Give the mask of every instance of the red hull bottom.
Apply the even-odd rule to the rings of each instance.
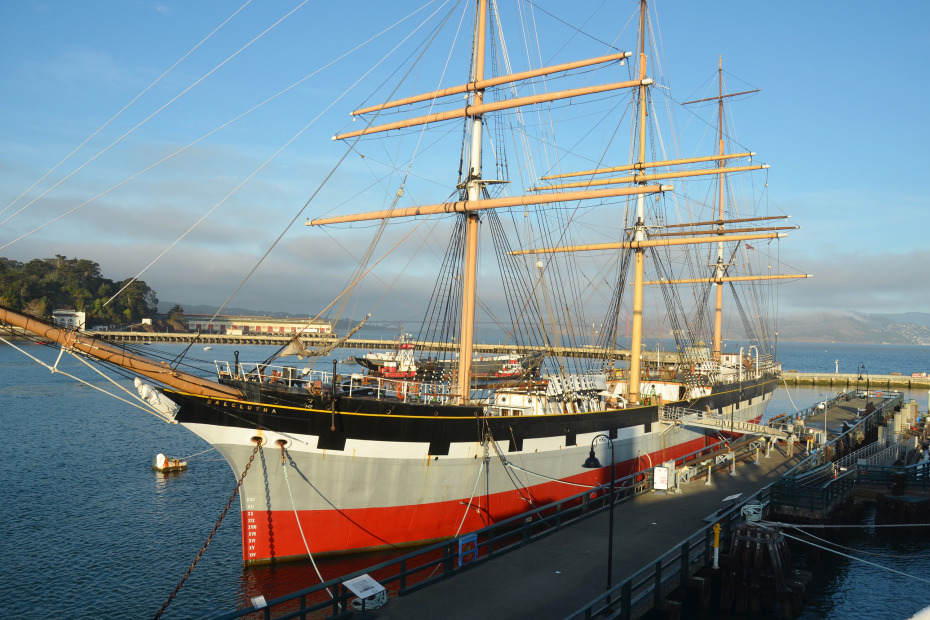
[[[308,553],[326,555],[408,546],[444,539],[473,531],[532,509],[579,493],[582,489],[557,482],[547,482],[527,488],[475,497],[467,510],[468,498],[430,504],[339,510],[300,510],[273,510],[247,509],[242,512],[243,557],[244,563],[259,563],[307,557]],[[705,437],[681,444],[672,448],[616,464],[618,478],[707,447],[709,439]],[[607,482],[609,466],[567,478],[564,482],[594,486]]]

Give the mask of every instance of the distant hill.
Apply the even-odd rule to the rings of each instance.
[[[882,317],[901,324],[910,324],[921,325],[930,328],[930,313],[918,312],[906,312],[908,313],[888,314],[877,314],[872,316]]]
[[[894,314],[866,314],[854,312],[823,312],[786,315],[780,317],[778,325],[779,341],[881,344],[909,344],[930,345],[930,313],[913,312]],[[231,307],[223,309],[223,314],[232,315],[282,317],[306,316],[306,314],[279,312]],[[180,304],[186,314],[212,314],[218,309],[214,306]],[[357,323],[355,319],[343,319],[334,327],[343,331]],[[159,302],[159,307],[164,313],[178,302]]]
[[[780,341],[882,344],[907,344],[930,345],[930,313],[908,313],[884,315],[849,312],[850,313],[811,313],[790,315],[781,317],[778,327]]]

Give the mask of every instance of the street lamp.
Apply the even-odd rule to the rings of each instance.
[[[607,591],[612,587],[612,561],[613,539],[614,517],[614,485],[615,463],[614,445],[610,437],[604,434],[599,434],[592,439],[591,448],[588,457],[583,465],[584,468],[595,469],[599,469],[602,467],[594,452],[594,445],[600,440],[606,441],[610,446],[611,459],[609,489],[609,522],[608,545],[607,572]]]
[[[857,382],[857,392],[859,383],[862,379],[862,373],[864,372],[866,375],[866,380],[867,384],[866,391],[866,411],[868,410],[869,400],[869,377],[868,373],[864,364],[860,361],[857,369],[858,373]]]

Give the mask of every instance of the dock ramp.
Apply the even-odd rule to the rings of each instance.
[[[724,417],[712,415],[705,412],[678,407],[663,407],[659,415],[661,421],[688,426],[706,428],[722,431],[731,431],[746,434],[758,435],[782,439],[786,439],[788,435],[787,431],[759,424],[743,421],[737,421]]]

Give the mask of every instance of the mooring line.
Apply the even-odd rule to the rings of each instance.
[[[289,482],[286,459],[286,453],[285,446],[282,442],[280,445],[282,466],[284,471],[284,476],[286,485],[289,495],[296,522],[308,556],[321,583],[325,581],[322,576],[320,571],[310,550],[302,527],[300,521],[298,513]],[[334,598],[332,591],[327,586],[326,590],[330,597]]]

